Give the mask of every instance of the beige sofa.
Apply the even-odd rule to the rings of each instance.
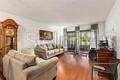
[[[12,50],[10,51],[9,52],[9,53],[3,57],[3,75],[5,76],[6,80],[53,80],[53,79],[56,75],[57,70],[56,65],[58,60],[59,59],[55,57],[47,60],[42,60],[44,59],[33,56],[17,52],[17,51]]]
[[[56,55],[64,53],[65,51],[63,47],[63,46],[56,44],[50,43],[48,44],[43,44],[37,45],[34,49],[35,55],[37,55],[39,57],[46,59],[56,56]]]

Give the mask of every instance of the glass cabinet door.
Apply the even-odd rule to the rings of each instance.
[[[5,44],[6,42],[5,47],[5,53],[6,53],[10,52],[8,51],[12,49],[16,50],[16,39],[15,41],[16,37],[16,29],[12,28],[7,28],[3,29],[5,30]]]
[[[2,34],[2,28],[0,26],[0,57],[3,53],[3,34],[2,36],[3,32]]]

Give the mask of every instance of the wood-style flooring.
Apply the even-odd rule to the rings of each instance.
[[[92,78],[92,71],[91,66],[89,62],[89,58],[85,56],[77,55],[75,55],[68,53],[60,56],[59,57],[59,61],[57,67],[57,75],[56,80],[92,80],[91,76]],[[93,79],[96,80],[110,80],[106,78],[101,77],[103,78],[100,79],[96,78]]]
[[[57,75],[56,80],[93,80],[91,78],[92,76],[91,72],[92,74],[91,66],[89,62],[89,58],[85,56],[78,55],[74,55],[70,53],[65,53],[67,54],[60,55],[58,56],[59,58],[57,66]],[[106,78],[102,78],[100,79],[93,79],[96,80],[110,80]],[[3,79],[1,80],[5,80],[1,75],[0,73],[0,77]]]

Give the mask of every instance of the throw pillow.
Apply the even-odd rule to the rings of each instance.
[[[35,58],[37,57],[28,55],[22,53],[20,54],[21,53],[15,55],[15,59],[19,60],[27,64],[28,67],[31,66],[37,65],[36,64]]]

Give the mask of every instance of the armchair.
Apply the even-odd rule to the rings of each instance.
[[[13,73],[14,77],[14,80],[53,80],[53,79],[56,75],[56,70],[57,66],[56,68],[57,60],[57,58],[52,58],[48,60],[45,60],[41,61],[42,59],[41,60],[39,58],[36,65],[28,67],[29,68],[25,68],[24,63],[25,62],[22,62],[13,58],[11,60]],[[40,61],[39,63],[39,59]]]
[[[44,60],[35,56],[29,56],[22,53],[18,53],[16,54],[12,55],[14,56],[10,56],[10,54],[5,56],[3,61],[4,65],[3,64],[4,69],[3,67],[4,70],[3,70],[5,78],[7,79],[5,80],[53,80],[54,76],[55,78],[57,73],[57,69],[56,65],[58,60],[59,59],[55,57],[47,60]],[[8,66],[7,68],[5,67]]]
[[[97,71],[98,72],[98,76],[108,75],[107,76],[109,75],[110,80],[117,80],[118,76],[117,71],[117,67],[119,63],[120,62],[110,62],[108,63],[93,63],[93,68],[92,66],[93,71]],[[93,73],[93,75],[94,75],[94,74]]]

